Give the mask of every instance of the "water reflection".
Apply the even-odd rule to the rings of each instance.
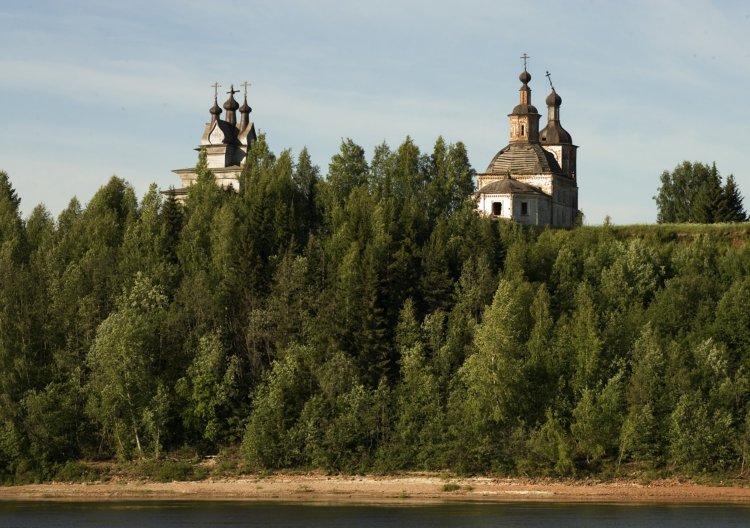
[[[482,528],[495,527],[548,527],[565,528],[606,527],[610,528],[627,527],[671,528],[712,527],[720,528],[746,526],[750,523],[750,508],[741,506],[706,505],[620,505],[525,503],[498,504],[474,503],[411,506],[341,505],[324,505],[289,503],[228,502],[130,501],[126,502],[0,502],[0,527],[26,528],[37,527],[125,527],[142,528],[199,526],[242,527],[368,528],[401,527],[407,528],[460,527]]]

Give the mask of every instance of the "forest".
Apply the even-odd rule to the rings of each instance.
[[[745,232],[623,230],[611,225],[570,229],[535,229],[477,216],[471,197],[474,174],[464,145],[437,140],[431,153],[423,153],[408,137],[395,151],[383,143],[368,160],[364,150],[351,140],[343,141],[324,178],[306,151],[272,153],[262,135],[249,152],[238,193],[217,187],[202,155],[196,166],[199,176],[183,205],[153,186],[140,199],[128,183],[114,176],[84,206],[75,199],[55,219],[41,204],[25,219],[9,176],[0,172],[0,481],[59,480],[71,463],[83,461],[160,461],[186,451],[197,457],[235,453],[241,471],[314,470],[335,473],[390,473],[411,470],[530,476],[745,475],[750,449],[750,252]]]

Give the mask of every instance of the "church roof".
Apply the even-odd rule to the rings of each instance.
[[[544,129],[540,133],[540,141],[544,143],[553,144],[572,144],[572,138],[568,132],[560,125],[559,121],[550,121]]]
[[[488,166],[486,173],[506,175],[523,175],[549,173],[560,174],[561,170],[554,156],[543,148],[537,143],[511,143],[497,153]]]
[[[484,186],[476,192],[479,194],[533,194],[548,195],[536,187],[517,180],[513,178],[503,178],[503,179],[492,182]]]
[[[538,115],[538,111],[536,107],[530,104],[520,104],[515,106],[513,110],[511,115],[519,115],[534,114]]]

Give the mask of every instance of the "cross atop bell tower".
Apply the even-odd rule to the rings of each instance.
[[[528,85],[532,77],[527,70],[528,61],[530,57],[525,53],[521,57],[524,64],[524,69],[519,76],[522,85],[519,91],[519,103],[509,115],[510,121],[510,138],[511,142],[519,143],[538,142],[539,138],[539,115],[536,108],[531,103],[531,90]]]

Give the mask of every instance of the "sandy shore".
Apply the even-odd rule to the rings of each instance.
[[[497,502],[520,501],[625,503],[741,503],[750,505],[750,488],[711,486],[671,481],[657,481],[646,484],[626,481],[599,483],[585,481],[567,482],[480,478],[444,478],[436,476],[369,476],[276,475],[226,479],[216,479],[194,482],[161,483],[142,481],[130,481],[80,484],[74,483],[61,483],[0,487],[0,500],[64,500],[85,501],[108,500],[234,500],[330,502],[343,503],[417,503],[455,501],[480,501]]]

